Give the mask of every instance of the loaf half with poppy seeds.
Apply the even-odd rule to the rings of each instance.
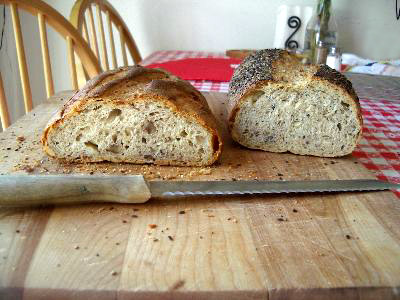
[[[217,160],[221,152],[222,142],[216,127],[216,122],[203,95],[188,83],[160,69],[149,69],[139,66],[133,66],[103,73],[91,80],[67,102],[61,110],[50,121],[44,131],[42,142],[45,152],[50,156],[69,162],[95,162],[104,161],[138,163],[136,164],[151,163],[162,165],[201,166],[210,165]]]
[[[284,50],[276,49],[267,49],[255,52],[246,58],[235,71],[229,86],[229,116],[228,125],[233,139],[245,147],[274,152],[284,152],[288,151],[296,154],[326,157],[337,157],[349,154],[353,151],[361,137],[362,129],[362,119],[359,101],[350,81],[343,75],[325,65],[303,65],[297,57]]]

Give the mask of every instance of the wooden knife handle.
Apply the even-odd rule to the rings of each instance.
[[[27,206],[47,204],[63,204],[84,203],[105,202],[128,203],[143,203],[150,199],[151,195],[150,190],[142,175],[112,176],[78,175],[3,175],[0,178],[0,206]]]

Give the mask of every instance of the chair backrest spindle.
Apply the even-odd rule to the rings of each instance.
[[[54,93],[54,87],[51,67],[49,53],[47,36],[46,29],[45,18],[43,14],[42,13],[38,13],[38,19],[41,45],[42,55],[44,70],[46,89],[47,97],[51,97]]]
[[[25,52],[22,35],[17,5],[15,2],[11,2],[10,5],[14,32],[16,45],[18,62],[21,81],[24,100],[25,107],[25,111],[28,112],[32,109],[32,97],[27,66]]]
[[[70,73],[72,86],[74,90],[78,89],[78,84],[76,68],[75,61],[75,57],[73,47],[73,42],[71,38],[71,37],[68,36],[66,37],[67,45],[68,59],[69,63]]]
[[[99,52],[98,48],[97,37],[95,28],[94,19],[92,8],[91,5],[88,10],[89,20],[90,34],[91,48],[94,52],[97,58],[99,58]]]
[[[102,67],[104,71],[108,71],[109,70],[109,66],[107,53],[105,36],[103,22],[100,5],[97,3],[96,2],[96,7],[98,24],[100,35],[101,53]]]
[[[89,36],[87,24],[86,20],[84,20],[83,25],[83,36],[86,42],[90,45]]]
[[[124,66],[127,66],[128,64],[126,49],[125,42],[125,38],[123,33],[123,29],[122,26],[118,26],[118,29],[120,37],[120,43],[122,54]]]
[[[3,130],[7,128],[10,124],[10,118],[8,110],[3,82],[1,74],[1,71],[0,73],[0,117]]]
[[[110,14],[111,13],[107,10],[106,12],[108,28],[109,33],[111,50],[112,58],[112,68],[115,69],[117,68],[117,61],[115,47],[114,39],[113,34],[112,24]]]

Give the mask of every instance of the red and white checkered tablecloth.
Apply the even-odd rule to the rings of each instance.
[[[379,179],[400,183],[400,79],[390,79],[391,85],[380,82],[375,83],[377,77],[362,77],[367,75],[348,74],[360,98],[360,102],[364,121],[363,137],[353,154],[365,167],[374,172]],[[154,63],[160,63],[172,60],[188,58],[219,58],[226,57],[223,53],[192,51],[157,51],[142,61],[141,65],[146,65]],[[229,82],[215,82],[204,80],[202,81],[189,81],[199,90],[205,92],[213,91],[217,92],[228,93]],[[400,189],[395,192],[400,198]]]

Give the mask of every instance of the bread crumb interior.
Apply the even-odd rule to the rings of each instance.
[[[146,163],[202,165],[207,164],[213,155],[212,136],[206,129],[195,121],[177,114],[161,101],[153,100],[148,100],[129,104],[116,106],[102,101],[92,103],[77,115],[65,119],[64,123],[51,131],[48,137],[48,145],[56,153],[58,157],[70,160],[89,157],[89,161],[102,161]]]

